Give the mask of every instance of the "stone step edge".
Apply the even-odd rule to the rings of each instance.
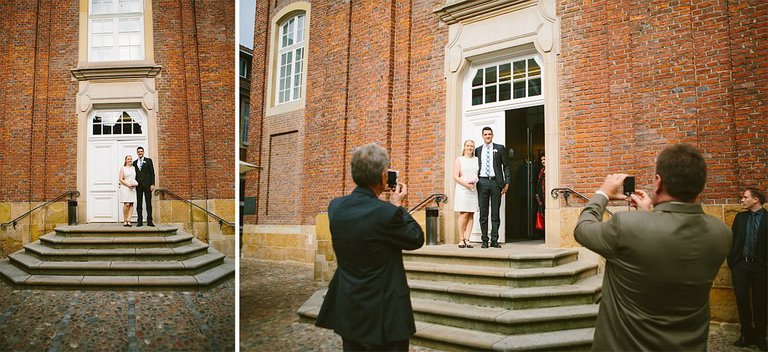
[[[184,233],[177,233],[173,235],[165,236],[120,236],[98,237],[83,236],[79,237],[68,237],[59,235],[55,233],[49,233],[39,237],[40,243],[49,243],[59,245],[103,245],[124,244],[128,245],[141,244],[162,244],[183,242],[195,238],[192,235]]]
[[[210,248],[206,254],[197,257],[176,261],[86,261],[82,262],[78,261],[44,261],[22,252],[13,253],[8,257],[16,266],[29,273],[36,270],[59,271],[73,270],[134,271],[155,271],[178,270],[197,270],[222,260],[226,257],[221,253]]]
[[[502,308],[486,307],[422,298],[411,298],[414,312],[425,314],[436,315],[458,319],[512,326],[532,323],[547,322],[555,322],[565,320],[588,318],[596,319],[599,305],[595,304],[563,306],[542,308],[518,309],[514,310]]]
[[[585,294],[596,294],[602,291],[602,276],[596,275],[569,285],[547,286],[521,287],[511,287],[491,285],[471,284],[460,283],[449,281],[435,281],[408,279],[408,285],[412,290],[429,291],[437,291],[442,292],[493,298],[500,298],[517,299],[567,296]]]
[[[489,267],[468,265],[457,265],[453,264],[449,265],[432,263],[405,261],[404,265],[406,272],[418,272],[459,275],[476,276],[517,279],[546,277],[571,276],[598,268],[597,264],[584,261],[576,261],[549,268],[526,268],[522,269]]]
[[[447,250],[443,248],[430,248],[433,247],[442,247],[440,246],[425,246],[417,250],[411,251],[403,251],[403,255],[417,257],[421,256],[438,257],[447,257],[454,258],[456,257],[486,260],[510,260],[517,261],[550,260],[554,260],[573,255],[579,255],[578,249],[554,249],[550,252],[536,253],[525,252],[515,253],[510,253],[494,250],[469,250],[456,248],[456,250],[451,249]]]
[[[503,351],[526,350],[548,350],[561,349],[573,346],[587,345],[591,344],[595,328],[588,328],[539,333],[515,335],[506,335],[490,333],[416,321],[417,332],[412,339],[420,339],[438,341],[443,344],[455,345],[474,350],[492,350]],[[297,311],[298,315],[312,321],[317,318],[325,290],[324,289],[315,292]]]
[[[126,233],[152,233],[175,232],[179,230],[178,226],[159,224],[153,227],[147,226],[138,227],[134,225],[130,227],[125,227],[118,223],[113,224],[97,225],[88,224],[86,225],[59,225],[52,230],[57,233],[76,234],[82,234],[86,233],[99,234]]]
[[[24,250],[32,252],[39,256],[48,257],[95,256],[111,256],[115,255],[136,256],[149,256],[180,255],[187,254],[207,249],[209,245],[201,242],[193,238],[192,244],[171,248],[126,248],[108,249],[104,248],[98,249],[57,249],[48,247],[42,244],[38,241],[24,245]]]
[[[118,288],[167,289],[197,287],[209,287],[235,275],[235,261],[227,257],[222,264],[198,274],[189,276],[182,275],[170,276],[65,276],[39,275],[29,275],[9,262],[8,258],[0,260],[0,276],[13,285],[26,288],[31,287],[49,289],[53,288],[68,289],[101,288],[109,289]]]

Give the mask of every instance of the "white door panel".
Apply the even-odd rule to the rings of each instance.
[[[149,156],[146,145],[146,138],[128,140],[90,139],[88,145],[87,166],[88,222],[123,222],[122,205],[119,201],[119,172],[126,155],[131,155],[134,160],[136,159],[136,148],[142,145]],[[133,208],[132,220],[136,219],[135,207]]]
[[[505,144],[505,115],[504,111],[497,111],[495,112],[472,114],[465,114],[462,129],[462,143],[468,139],[472,139],[475,143],[476,147],[481,147],[484,143],[482,136],[482,129],[487,126],[492,128],[494,135],[493,142],[499,144]],[[500,216],[501,223],[499,229],[499,242],[505,242],[505,202],[506,195],[502,195],[501,199]],[[479,211],[474,214],[474,221],[472,233],[470,240],[476,242],[481,242],[481,230],[479,220]],[[488,230],[490,235],[492,225],[490,219],[490,212],[489,210]]]

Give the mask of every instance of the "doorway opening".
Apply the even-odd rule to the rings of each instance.
[[[505,202],[506,232],[506,242],[524,241],[544,238],[544,228],[537,229],[536,222],[536,212],[540,211],[543,217],[544,202],[546,198],[543,189],[543,167],[540,161],[544,153],[544,105],[509,110],[505,110],[505,136],[506,144],[509,154],[509,162],[511,181]]]

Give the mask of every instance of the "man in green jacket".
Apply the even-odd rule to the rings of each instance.
[[[730,229],[720,220],[705,214],[696,200],[703,189],[706,179],[706,164],[702,155],[696,148],[686,144],[679,144],[665,148],[657,158],[652,194],[639,190],[630,196],[630,202],[638,211],[618,212],[603,223],[603,214],[609,200],[627,200],[622,188],[626,174],[610,174],[581,213],[575,232],[577,242],[606,258],[602,300],[600,304],[592,350],[597,351],[609,350],[614,351],[644,350],[651,351],[706,351],[710,316],[709,295],[712,283],[730,249],[732,236]]]

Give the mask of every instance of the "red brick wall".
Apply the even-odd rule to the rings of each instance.
[[[638,187],[650,189],[655,155],[666,145],[681,142],[696,144],[704,153],[709,165],[708,185],[702,197],[704,203],[735,203],[741,189],[747,185],[768,186],[767,151],[768,116],[765,103],[768,98],[766,69],[768,62],[766,46],[768,2],[709,1],[695,3],[672,1],[639,2],[631,1],[593,1],[588,3],[565,0],[558,4],[562,35],[559,74],[561,134],[561,184],[586,192],[595,190],[607,173],[622,171],[638,175]]]
[[[350,193],[354,186],[349,173],[349,157],[354,147],[373,142],[379,143],[390,151],[392,167],[401,171],[401,179],[409,185],[408,204],[415,205],[430,194],[443,191],[445,108],[444,100],[443,53],[447,27],[438,28],[438,20],[432,11],[443,1],[420,2],[412,5],[412,1],[312,2],[307,70],[306,110],[297,112],[300,125],[299,143],[303,145],[301,188],[295,193],[287,196],[301,202],[300,224],[312,224],[317,213],[325,211],[329,200]],[[250,135],[260,141],[263,149],[270,135],[281,132],[268,125],[274,117],[264,117],[263,95],[265,80],[265,61],[271,17],[283,8],[289,1],[279,1],[257,5],[254,50],[254,60],[251,96],[253,125]],[[256,182],[250,182],[245,195],[255,195]],[[267,186],[262,170],[260,198]],[[272,223],[260,216],[257,223]],[[261,166],[268,168],[267,160],[261,158]],[[256,222],[256,217],[246,217],[246,222]],[[257,176],[253,172],[247,180],[255,180]],[[257,121],[260,116],[265,120],[261,126]],[[260,155],[267,155],[270,151],[262,150]],[[249,161],[258,163],[256,156]],[[286,123],[286,117],[279,118]],[[301,128],[305,128],[302,138]]]
[[[4,78],[0,83],[0,178],[0,201],[43,201],[77,187],[76,149],[78,139],[76,101],[78,84],[69,71],[78,64],[79,0],[42,0],[32,1],[0,2],[0,13],[6,14],[0,20],[0,48],[5,56],[0,62],[0,72]],[[153,0],[155,60],[163,68],[156,81],[159,96],[158,117],[158,150],[152,156],[160,166],[160,181],[162,185],[185,197],[196,199],[234,198],[234,1],[174,1]]]
[[[234,3],[229,1],[153,1],[155,61],[164,68],[157,80],[159,94],[158,131],[158,161],[164,163],[159,176],[163,186],[187,198],[195,199],[234,198],[234,95],[235,62],[234,35]]]
[[[5,54],[0,66],[0,72],[4,78],[0,84],[0,163],[0,201],[43,201],[66,191],[76,189],[77,169],[73,167],[77,143],[77,118],[75,110],[75,98],[78,87],[77,82],[72,79],[69,70],[77,65],[78,25],[78,1],[34,1],[1,2],[0,11],[4,15],[0,21],[0,49]],[[58,35],[58,33],[72,33],[72,35]]]

